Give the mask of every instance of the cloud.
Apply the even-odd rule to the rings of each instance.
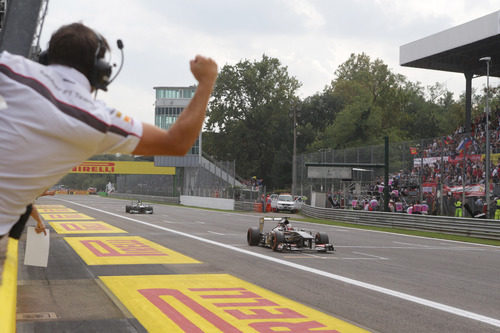
[[[42,44],[48,40],[51,32],[61,25],[75,21],[82,21],[104,35],[113,46],[113,62],[119,63],[120,56],[115,46],[115,39],[122,38],[125,45],[125,67],[107,93],[100,93],[99,97],[128,114],[149,122],[153,121],[154,86],[188,86],[196,83],[189,70],[188,61],[198,53],[215,58],[221,68],[225,64],[233,65],[243,59],[258,60],[265,54],[279,59],[283,65],[288,67],[289,74],[296,77],[303,85],[298,93],[303,98],[320,91],[334,79],[334,71],[354,53],[366,52],[372,59],[380,58],[395,72],[406,75],[409,80],[422,82],[423,86],[441,82],[458,95],[464,90],[465,81],[460,74],[399,67],[399,46],[498,10],[498,2],[491,0],[435,0],[431,2],[418,0],[255,0],[251,1],[199,0],[150,0],[146,1],[134,0],[123,1],[115,0],[81,0],[77,1],[51,0],[42,35]],[[476,86],[484,84],[484,80],[477,79],[472,83]]]

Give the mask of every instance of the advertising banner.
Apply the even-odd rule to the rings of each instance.
[[[99,174],[136,174],[175,175],[175,167],[159,167],[154,165],[154,162],[120,161],[86,161],[72,169],[70,173]]]

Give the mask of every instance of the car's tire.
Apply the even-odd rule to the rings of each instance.
[[[280,231],[273,231],[272,234],[271,244],[273,252],[274,251],[279,251],[279,245],[283,243],[284,241],[284,234]],[[281,249],[282,251],[282,248]]]
[[[126,213],[130,213],[130,209],[131,209],[130,205],[126,205],[126,210],[125,208]]]
[[[315,243],[318,244],[328,244],[329,242],[329,238],[327,234],[322,232],[317,232],[315,236]]]
[[[259,244],[261,235],[260,236],[260,232],[258,228],[249,228],[247,232],[247,241],[248,245],[253,246],[255,246]]]

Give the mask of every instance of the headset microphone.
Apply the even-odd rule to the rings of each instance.
[[[114,76],[108,81],[107,85],[108,85],[113,82],[121,71],[122,68],[124,63],[124,54],[123,49],[124,45],[121,39],[118,39],[117,42],[117,46],[121,53],[121,61],[120,66],[118,70]]]

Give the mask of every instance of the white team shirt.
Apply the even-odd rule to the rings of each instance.
[[[44,66],[20,56],[12,55],[5,51],[0,54],[0,235],[6,234],[24,212],[27,205],[34,202],[37,197],[53,185],[73,168],[94,155],[104,153],[131,153],[137,145],[142,135],[142,123],[135,119],[127,117],[114,109],[107,107],[103,102],[94,100],[90,91],[91,87],[86,77],[75,69],[59,65]]]

